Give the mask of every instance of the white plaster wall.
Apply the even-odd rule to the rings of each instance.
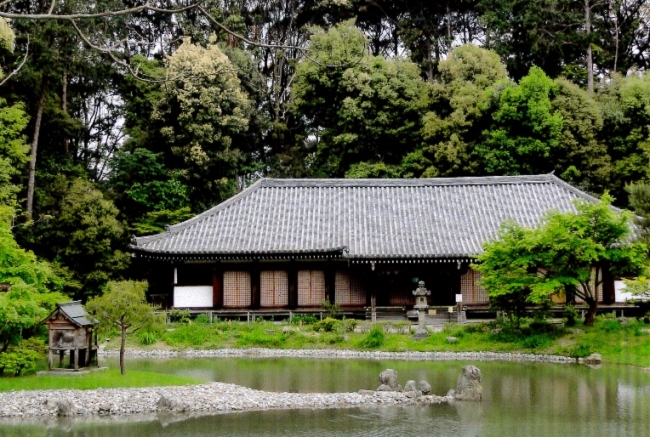
[[[629,300],[633,298],[631,293],[625,291],[626,286],[622,280],[618,280],[614,282],[615,288],[615,302],[620,303],[624,303]]]
[[[213,307],[213,287],[211,286],[174,286],[174,293],[173,306],[182,308],[187,307]]]

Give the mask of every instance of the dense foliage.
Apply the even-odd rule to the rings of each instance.
[[[645,0],[582,1],[556,0],[473,0],[458,2],[411,0],[278,0],[206,1],[172,15],[169,10],[190,4],[176,0],[150,2],[159,9],[124,11],[136,3],[113,0],[50,2],[8,1],[0,4],[0,206],[0,220],[8,258],[19,264],[16,254],[64,279],[47,284],[25,302],[58,290],[83,300],[100,294],[108,281],[137,276],[130,268],[129,236],[155,233],[237,193],[259,177],[408,177],[471,176],[554,172],[561,178],[593,194],[613,193],[617,207],[633,207],[638,214],[649,218],[650,82],[650,9]],[[21,285],[12,282],[10,293],[18,293]],[[639,233],[647,237],[647,220]]]
[[[509,304],[513,311],[517,311],[522,302],[533,304],[544,304],[552,295],[560,293],[572,300],[578,297],[589,306],[585,318],[585,324],[590,326],[594,323],[598,301],[598,289],[607,274],[623,275],[638,274],[645,264],[647,249],[646,244],[630,241],[630,213],[613,211],[610,207],[611,198],[605,195],[599,204],[584,201],[576,203],[577,212],[549,212],[538,229],[525,228],[515,223],[506,223],[502,228],[498,239],[484,244],[485,252],[478,257],[479,264],[475,267],[482,275],[482,282],[490,296],[507,308]]]

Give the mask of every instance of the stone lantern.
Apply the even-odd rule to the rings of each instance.
[[[427,300],[427,296],[431,296],[431,291],[425,288],[425,281],[419,281],[417,289],[412,292],[416,299],[414,309],[418,311],[418,328],[415,335],[416,338],[425,338],[429,335],[425,328],[426,322],[426,311],[429,307]]]

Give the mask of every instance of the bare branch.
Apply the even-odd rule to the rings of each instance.
[[[20,20],[20,19],[43,20],[71,20],[95,18],[101,18],[122,16],[135,14],[148,11],[156,12],[164,14],[176,14],[196,9],[200,7],[198,3],[179,8],[162,8],[153,6],[147,3],[147,4],[140,6],[118,10],[111,10],[102,12],[90,13],[58,14],[51,13],[39,14],[31,14],[4,12],[0,12],[0,17]],[[0,6],[4,5],[3,2]]]
[[[134,77],[139,80],[150,83],[160,83],[177,80],[177,78],[151,79],[147,79],[141,76],[137,69],[134,70],[131,65],[115,56],[115,51],[112,49],[103,47],[93,44],[77,25],[74,20],[70,19],[70,21],[76,32],[83,41],[92,49],[107,55],[117,64],[125,68]]]
[[[27,38],[26,51],[22,61],[18,66],[16,69],[15,69],[9,74],[3,78],[0,82],[0,86],[2,86],[13,76],[19,72],[26,62],[28,58],[29,52],[29,34],[27,34]]]

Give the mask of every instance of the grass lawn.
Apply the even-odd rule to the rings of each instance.
[[[650,334],[645,332],[650,326],[631,318],[622,326],[617,319],[600,315],[593,327],[585,327],[580,322],[574,327],[557,329],[550,325],[534,323],[530,320],[524,322],[521,329],[515,330],[492,323],[487,324],[447,325],[441,333],[433,333],[427,340],[415,341],[408,332],[409,324],[402,322],[377,324],[385,333],[379,338],[370,338],[371,324],[359,321],[357,328],[363,327],[366,332],[348,332],[351,327],[340,321],[332,326],[322,323],[304,325],[300,328],[294,325],[290,332],[283,329],[288,325],[266,321],[247,323],[227,322],[180,324],[163,326],[155,333],[141,337],[135,336],[128,339],[128,347],[136,349],[201,349],[261,347],[283,349],[329,349],[374,350],[404,352],[409,351],[472,351],[517,352],[541,354],[554,354],[575,357],[584,357],[592,353],[600,353],[605,363],[625,364],[650,367]],[[119,339],[115,336],[107,345],[108,349],[119,349]],[[456,337],[454,344],[447,341],[447,337]],[[389,333],[404,329],[404,334]],[[501,330],[492,331],[500,326]]]
[[[42,376],[30,375],[19,377],[0,377],[0,391],[23,390],[73,389],[82,389],[137,387],[166,386],[197,384],[207,382],[196,378],[138,371],[130,371],[127,367],[125,376],[121,375],[119,369],[110,369],[79,376]]]

